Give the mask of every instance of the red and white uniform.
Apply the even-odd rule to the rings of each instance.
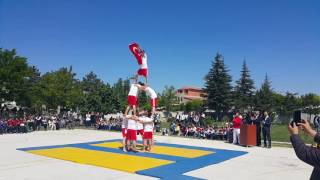
[[[136,121],[132,119],[131,119],[130,115],[127,119],[127,134],[126,136],[128,140],[136,141],[137,140],[136,131]]]
[[[137,73],[138,73],[138,75],[146,77],[148,76],[148,71],[147,60],[147,56],[145,52],[141,49],[137,43],[133,43],[129,45],[129,48],[130,50],[136,58],[138,63],[140,67],[140,68]]]
[[[138,73],[138,75],[146,77],[148,77],[148,70],[147,59],[147,55],[145,52],[142,58],[142,63],[140,64],[140,68],[137,73]]]
[[[153,119],[148,117],[144,117],[144,116],[138,119],[141,120],[143,122],[144,126],[144,133],[143,138],[146,139],[153,139],[153,132],[154,126]]]
[[[137,104],[137,96],[139,91],[138,87],[140,86],[137,84],[131,84],[130,90],[128,96],[128,104],[132,106],[136,106]]]
[[[147,95],[149,96],[151,100],[150,104],[152,105],[150,106],[154,108],[157,107],[157,95],[155,91],[150,87],[147,87],[145,90]]]
[[[128,122],[126,118],[123,118],[122,123],[122,134],[123,138],[126,138],[127,132]]]
[[[144,130],[144,125],[140,122],[136,122],[136,125],[137,135],[141,135],[143,138]]]

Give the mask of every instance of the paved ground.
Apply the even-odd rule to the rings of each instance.
[[[59,131],[35,132],[27,134],[18,134],[0,135],[0,180],[83,180],[128,179],[154,179],[149,177],[108,169],[92,166],[78,164],[66,161],[39,156],[16,150],[18,148],[55,145],[107,140],[121,138],[121,134],[117,133],[91,130],[73,130],[71,131],[63,130]],[[277,148],[267,149],[254,147],[247,148],[236,146],[219,141],[214,141],[180,138],[174,137],[156,136],[158,142],[178,144],[222,149],[246,151],[250,153],[215,165],[210,166],[186,173],[187,175],[206,179],[229,180],[237,179],[238,180],[245,180],[249,179],[256,180],[274,180],[278,179],[299,180],[309,179],[312,169],[311,167],[305,164],[296,158],[293,149],[287,148]]]

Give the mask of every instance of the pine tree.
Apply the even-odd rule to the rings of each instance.
[[[255,98],[256,109],[262,111],[270,111],[272,108],[274,103],[273,99],[273,95],[274,93],[271,86],[271,82],[266,74],[264,82],[261,87],[257,92]]]
[[[209,109],[215,110],[217,114],[219,119],[220,115],[230,110],[231,100],[231,92],[232,88],[231,83],[232,80],[230,75],[228,74],[228,70],[224,63],[224,59],[222,55],[218,53],[217,54],[214,61],[212,62],[212,66],[209,72],[206,76],[205,90],[207,94],[207,105]]]
[[[254,92],[254,81],[251,79],[250,72],[247,66],[246,61],[244,61],[243,64],[241,72],[241,76],[239,80],[237,81],[236,82],[235,92],[234,95],[235,95],[234,99],[234,103],[235,107],[240,109],[241,113],[242,112],[248,108],[251,108],[253,104]]]

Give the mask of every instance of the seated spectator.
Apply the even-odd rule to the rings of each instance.
[[[26,123],[25,119],[21,119],[19,120],[18,121],[18,125],[17,123],[18,128],[18,132],[21,133],[27,133],[27,130]]]
[[[178,124],[175,129],[175,133],[173,134],[180,136],[180,125]]]
[[[3,119],[1,119],[0,122],[0,134],[8,133],[7,132],[7,127],[8,129],[7,125],[7,122]]]

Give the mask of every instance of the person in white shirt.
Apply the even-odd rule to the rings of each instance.
[[[131,107],[133,110],[135,116],[136,114],[136,108],[138,104],[138,100],[137,97],[139,92],[139,88],[142,86],[136,83],[136,79],[135,78],[135,83],[132,83],[130,87],[130,89],[128,95],[128,105],[126,109],[126,113],[124,114],[127,114]]]
[[[143,123],[142,123],[138,121],[137,120],[136,125],[137,135],[140,135],[143,141],[144,137],[144,127]]]
[[[150,111],[145,111],[143,115],[136,119],[140,122],[143,123],[144,127],[143,147],[143,151],[145,150],[149,152],[150,152],[153,145],[153,133],[154,125],[152,117],[152,112]]]
[[[157,93],[149,86],[142,84],[140,88],[141,90],[145,91],[148,96],[149,96],[151,100],[150,99],[150,104],[152,108],[152,114],[155,114],[156,109],[157,105]]]
[[[86,127],[90,126],[91,116],[90,112],[89,111],[86,115],[85,124]]]
[[[128,115],[128,113],[127,112],[125,117],[127,120],[127,132],[126,136],[127,148],[128,150],[137,151],[136,148],[137,135],[136,128],[136,116],[132,115]]]
[[[57,118],[54,116],[52,116],[51,121],[51,130],[56,130],[56,122]]]
[[[129,45],[129,48],[136,58],[140,67],[138,71],[137,70],[136,78],[138,79],[139,76],[141,76],[145,77],[145,81],[147,85],[148,79],[148,70],[147,59],[147,55],[144,50],[141,49],[137,43],[133,43]]]

